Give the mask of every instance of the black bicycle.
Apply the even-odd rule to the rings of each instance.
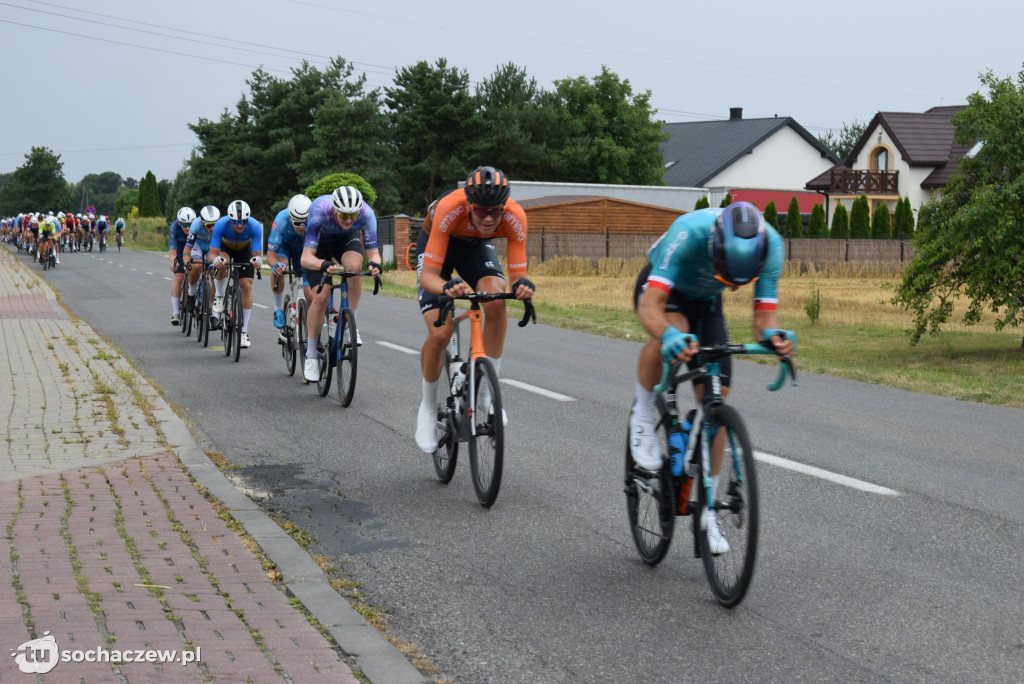
[[[317,288],[317,294],[324,288],[331,276],[340,278],[341,282],[330,281],[331,290],[325,312],[323,322],[318,331],[317,349],[320,371],[319,379],[317,384],[320,396],[326,396],[329,392],[333,369],[337,367],[337,389],[339,401],[343,407],[350,406],[354,393],[358,363],[358,337],[355,316],[348,305],[348,279],[352,277],[372,277],[374,281],[373,295],[377,294],[382,284],[379,276],[375,276],[369,272],[336,271],[332,274],[324,273]],[[340,291],[340,312],[334,309],[334,294],[336,290]]]
[[[240,358],[243,320],[242,295],[239,284],[241,269],[252,264],[248,262],[237,262],[231,261],[226,264],[229,271],[224,299],[224,312],[220,315],[219,323],[225,356],[234,355],[234,362],[238,362]],[[261,280],[261,270],[254,268],[256,278]]]
[[[714,595],[721,605],[732,609],[742,600],[752,579],[758,542],[759,508],[756,466],[749,435],[738,411],[722,400],[719,359],[727,356],[745,354],[775,354],[768,344],[716,344],[699,348],[701,366],[689,372],[683,364],[665,365],[661,383],[656,387],[657,429],[664,464],[656,474],[641,468],[633,461],[627,436],[625,460],[625,491],[629,524],[636,547],[645,564],[656,565],[665,557],[671,542],[677,516],[691,516],[695,557],[702,558],[705,572]],[[700,404],[680,421],[678,402],[678,386],[702,376],[705,382]],[[715,516],[718,526],[728,543],[728,552],[713,553],[709,539],[708,516]],[[780,390],[788,374],[796,385],[795,367],[789,357],[781,357],[779,377],[767,388],[772,391]],[[712,442],[721,438],[724,448],[715,488]]]
[[[303,277],[305,271],[301,269],[290,269],[277,273],[277,277],[288,277],[287,289],[283,299],[283,309],[285,317],[285,325],[279,332],[278,343],[282,348],[282,356],[284,361],[286,373],[290,376],[294,374],[298,360],[303,357],[306,343],[305,321],[306,315],[306,306]]]
[[[453,333],[446,351],[445,365],[447,393],[443,398],[444,406],[438,408],[437,419],[438,446],[433,453],[435,472],[444,484],[453,478],[460,441],[468,443],[473,484],[479,503],[486,508],[492,506],[498,495],[503,471],[504,435],[503,406],[496,373],[483,348],[483,316],[481,304],[490,301],[516,299],[513,293],[490,294],[481,292],[454,298],[470,301],[470,308],[459,315],[455,314],[454,299],[445,297],[434,326],[441,327],[450,314],[453,319]],[[459,323],[466,318],[470,318],[469,364],[461,356]],[[525,327],[530,320],[537,321],[531,299],[522,300],[526,310],[518,326]],[[481,408],[481,396],[490,404]]]

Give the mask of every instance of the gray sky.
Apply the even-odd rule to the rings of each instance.
[[[0,0],[0,41],[4,55],[0,84],[6,102],[0,122],[0,173],[16,170],[32,146],[46,146],[61,156],[66,179],[76,183],[86,174],[110,171],[138,179],[151,169],[158,178],[173,179],[196,141],[187,124],[202,117],[216,119],[248,90],[245,81],[259,65],[283,79],[305,58],[318,67],[337,54],[352,62],[371,87],[390,86],[397,69],[443,57],[479,83],[505,62],[519,65],[546,90],[558,79],[599,74],[602,64],[631,83],[635,93],[648,90],[659,117],[670,122],[727,118],[729,107],[742,107],[746,118],[792,116],[815,136],[857,120],[866,123],[878,111],[922,111],[939,104],[960,104],[981,87],[979,73],[991,69],[998,77],[1017,76],[1024,60],[1020,31],[1024,5],[1005,1],[893,0],[883,5],[798,1],[733,0],[721,3],[522,0],[493,3],[393,0],[360,3],[325,0]]]

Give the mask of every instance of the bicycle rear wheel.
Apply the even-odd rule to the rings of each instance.
[[[229,285],[229,288],[224,297],[225,306],[223,312],[219,317],[221,337],[223,343],[225,356],[230,356],[234,339],[231,314],[233,307],[234,294]]]
[[[241,344],[241,339],[243,324],[243,314],[241,296],[240,292],[236,290],[232,303],[232,320],[233,346],[234,362],[238,362],[240,358]]]
[[[212,284],[208,279],[201,282],[200,289],[202,295],[201,310],[201,319],[202,323],[201,334],[201,342],[203,347],[208,347],[212,312]]]
[[[317,383],[318,391],[321,397],[325,397],[329,393],[333,369],[330,358],[332,341],[329,334],[329,325],[328,323],[330,312],[326,311],[319,330],[317,341],[317,348],[320,372],[319,379]]]
[[[490,507],[496,500],[500,486],[503,468],[504,432],[501,397],[496,374],[490,360],[483,358],[475,360],[477,411],[472,418],[476,434],[469,437],[469,453],[473,483],[479,503],[485,507]],[[481,406],[480,398],[489,396],[490,406]]]
[[[754,570],[758,543],[759,509],[757,478],[753,451],[747,431],[738,412],[730,405],[721,405],[715,411],[713,421],[726,431],[726,440],[712,514],[716,516],[719,528],[730,546],[727,552],[716,555],[710,553],[707,530],[698,525],[698,548],[702,556],[706,574],[713,593],[721,605],[731,608],[739,604],[749,587]],[[701,512],[707,508],[707,488],[700,486],[698,496]]]
[[[293,342],[296,346],[296,356],[304,361],[306,357],[307,339],[307,331],[305,322],[306,318],[306,305],[304,299],[299,299],[297,306],[295,336]],[[302,372],[301,377],[304,384],[309,384]]]
[[[188,296],[187,292],[188,288],[187,278],[182,284],[182,289],[180,309],[180,324],[182,328],[182,333],[186,338],[190,337],[193,323],[191,312],[188,306]]]
[[[285,313],[285,327],[279,332],[279,339],[282,349],[282,354],[284,361],[286,374],[290,376],[294,374],[296,363],[296,355],[293,338],[294,329],[291,327],[292,321],[288,320],[291,304],[290,295],[285,295],[283,302],[283,310]]]
[[[353,398],[357,372],[358,360],[357,332],[354,315],[350,309],[344,309],[339,317],[338,326],[336,333],[337,385],[338,397],[343,407],[349,406]]]
[[[670,546],[674,530],[676,514],[674,509],[675,489],[669,462],[663,460],[663,465],[656,474],[637,467],[631,455],[628,423],[625,453],[625,489],[628,519],[635,546],[643,561],[649,565],[655,566],[663,560]],[[668,432],[670,424],[669,415],[662,413],[657,428],[662,456],[668,453]]]

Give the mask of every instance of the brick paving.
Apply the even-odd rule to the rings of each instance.
[[[0,249],[0,486],[0,617],[0,646],[9,656],[0,661],[0,681],[149,683],[154,682],[359,682],[341,653],[311,625],[267,573],[258,558],[218,514],[218,509],[199,492],[157,428],[150,403],[158,393],[84,322],[73,319],[57,304],[52,290],[5,249]],[[107,655],[105,662],[52,662],[48,651],[21,645],[51,637],[59,654]],[[117,654],[141,651],[174,651],[177,662],[117,662]],[[23,673],[35,663],[37,675]]]

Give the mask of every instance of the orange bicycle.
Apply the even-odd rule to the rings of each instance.
[[[453,318],[454,330],[446,352],[445,370],[448,393],[444,398],[444,406],[438,408],[437,419],[438,444],[433,454],[435,471],[442,483],[448,483],[453,477],[460,441],[468,444],[473,484],[479,503],[486,508],[492,506],[498,495],[503,470],[504,428],[501,396],[494,367],[484,353],[482,303],[498,300],[516,299],[513,293],[490,294],[481,292],[454,298],[470,301],[470,308],[459,315],[455,314],[454,299],[446,297],[434,326],[441,327],[450,313]],[[459,323],[467,317],[470,321],[469,362],[461,357]],[[523,327],[531,320],[537,322],[532,300],[526,298],[524,315],[518,326]]]

